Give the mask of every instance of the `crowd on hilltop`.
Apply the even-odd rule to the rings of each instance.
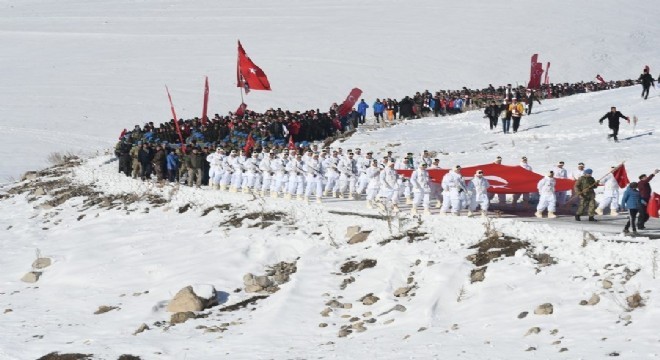
[[[427,90],[407,96],[400,100],[389,98],[378,98],[373,104],[368,104],[362,99],[346,116],[340,117],[338,113],[339,106],[336,102],[325,112],[318,109],[303,111],[293,111],[278,109],[270,109],[262,113],[246,110],[241,113],[230,112],[225,116],[216,115],[205,122],[198,118],[177,121],[180,128],[184,143],[194,147],[221,147],[226,150],[239,149],[243,147],[250,133],[255,140],[257,148],[266,147],[273,149],[287,149],[290,139],[299,147],[305,149],[314,141],[320,141],[354,129],[365,123],[371,108],[375,122],[400,120],[432,116],[447,116],[479,108],[486,108],[496,102],[515,99],[519,102],[529,103],[535,100],[568,96],[580,93],[598,91],[634,85],[639,81],[630,80],[604,82],[584,82],[543,85],[538,91],[530,92],[522,86],[514,87],[510,85],[495,87],[491,85],[483,89],[439,90],[433,93]],[[180,146],[181,142],[173,118],[168,122],[157,124],[149,122],[141,126],[137,125],[131,130],[123,129],[116,151],[119,155],[123,143],[135,146],[143,143],[164,145],[168,152]]]

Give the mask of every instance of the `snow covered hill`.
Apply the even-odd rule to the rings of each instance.
[[[485,219],[431,215],[415,219],[405,213],[395,216],[365,208],[364,202],[330,199],[320,205],[185,187],[159,187],[119,175],[112,155],[107,154],[49,169],[2,188],[1,212],[0,309],[5,334],[0,341],[0,356],[9,359],[32,359],[52,352],[92,354],[99,359],[114,359],[125,353],[147,359],[227,359],[352,358],[368,352],[375,358],[466,358],[513,359],[540,356],[547,359],[600,358],[617,355],[630,359],[658,356],[658,245],[654,240],[619,235],[624,217],[602,217],[598,224],[575,223],[568,214],[554,221],[528,221],[532,210]],[[599,176],[614,162],[625,160],[631,176],[650,169],[656,161],[659,96],[639,101],[636,87],[547,101],[525,120],[518,135],[489,133],[479,111],[458,116],[415,120],[384,129],[360,132],[338,146],[397,151],[441,150],[444,165],[484,163],[499,154],[512,164],[523,153],[539,171],[561,158],[569,164],[584,160]],[[182,287],[204,284],[215,287],[220,305],[196,313],[197,317],[174,325],[165,307]],[[613,103],[623,103],[622,112],[640,117],[639,128],[623,127],[620,144],[608,142],[596,119]],[[273,294],[248,293],[247,273],[260,276],[282,261],[296,266]],[[361,226],[367,240],[350,245],[346,236],[348,226]],[[51,265],[42,269],[30,268],[36,256],[50,259]],[[19,281],[28,272],[40,273],[36,284]],[[658,234],[658,220],[650,221],[648,234]],[[143,323],[149,329],[136,334]]]
[[[116,174],[117,164],[108,148],[124,126],[170,119],[163,84],[168,83],[181,117],[200,115],[203,75],[211,76],[211,111],[232,111],[241,100],[234,86],[235,42],[240,37],[249,54],[268,73],[274,92],[249,94],[246,101],[253,109],[324,107],[343,98],[351,87],[362,87],[365,97],[402,96],[418,90],[526,82],[531,54],[538,51],[541,61],[552,61],[552,81],[575,81],[601,74],[607,79],[635,78],[646,63],[657,74],[658,6],[653,2],[567,2],[494,1],[462,4],[426,0],[403,4],[392,1],[282,1],[277,3],[209,1],[5,1],[0,2],[0,42],[3,46],[0,104],[5,145],[1,148],[0,179],[45,167],[50,153],[83,152],[87,155],[0,186],[0,359],[35,359],[52,352],[92,354],[94,359],[113,359],[129,354],[145,359],[348,359],[367,356],[379,359],[528,359],[654,358],[660,356],[658,240],[620,235],[626,217],[599,217],[599,223],[574,222],[565,208],[554,221],[531,218],[532,210],[508,210],[488,218],[449,217],[396,215],[366,209],[363,201],[330,200],[315,204],[145,183]],[[505,164],[516,164],[524,154],[539,174],[563,159],[570,170],[581,160],[600,178],[612,165],[625,161],[631,179],[658,167],[660,96],[655,90],[645,102],[636,87],[545,101],[522,121],[521,131],[512,136],[490,131],[480,112],[408,121],[387,128],[359,132],[336,146],[402,153],[436,150],[443,166],[484,164],[501,155]],[[218,305],[194,313],[191,319],[172,319],[167,308],[175,294],[190,284],[198,293],[215,287]],[[639,117],[637,126],[622,124],[619,144],[606,141],[607,127],[596,122],[613,104],[626,115]],[[349,245],[348,226],[359,226],[367,240]],[[274,281],[266,287],[269,293],[246,292],[258,281]],[[647,233],[658,237],[660,223],[650,220]]]

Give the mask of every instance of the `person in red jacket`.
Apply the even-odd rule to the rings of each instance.
[[[640,195],[641,201],[642,206],[640,207],[639,216],[637,222],[637,228],[642,230],[645,229],[644,223],[649,220],[649,216],[647,210],[648,203],[652,194],[651,187],[649,183],[660,170],[655,168],[653,174],[649,175],[643,174],[639,176],[638,187]]]

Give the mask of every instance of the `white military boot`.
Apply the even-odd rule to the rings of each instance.
[[[410,214],[413,215],[417,215],[418,213],[417,209],[416,207],[412,207],[410,211]]]
[[[535,215],[537,218],[541,218],[543,217],[542,212],[538,211],[535,213]]]
[[[546,217],[551,218],[555,218],[557,217],[554,212],[548,212],[548,216]]]
[[[473,212],[469,210],[467,214],[468,217],[472,217],[473,216]]]
[[[616,210],[612,209],[610,212],[610,216],[618,216],[619,214]]]
[[[603,215],[603,209],[597,208],[595,211],[596,214],[599,215]]]
[[[428,207],[424,208],[424,215],[429,215],[430,217],[431,213]]]

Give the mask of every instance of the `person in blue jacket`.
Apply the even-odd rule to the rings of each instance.
[[[180,164],[180,160],[178,155],[175,150],[171,150],[169,154],[167,155],[166,159],[168,178],[168,182],[174,182],[178,180],[177,177]]]
[[[366,119],[367,110],[370,106],[362,99],[358,104],[357,109],[359,116],[358,122],[361,124],[364,124]]]
[[[637,233],[636,224],[636,218],[638,214],[639,210],[641,206],[641,197],[638,188],[638,182],[631,182],[628,187],[625,191],[622,199],[621,208],[629,210],[629,216],[628,221],[625,226],[623,232],[628,233],[631,225],[632,225],[633,233],[636,234]]]
[[[379,117],[382,121],[383,119],[383,114],[385,110],[385,105],[379,100],[381,99],[377,99],[373,106],[374,115],[376,119],[376,122],[379,123]]]

